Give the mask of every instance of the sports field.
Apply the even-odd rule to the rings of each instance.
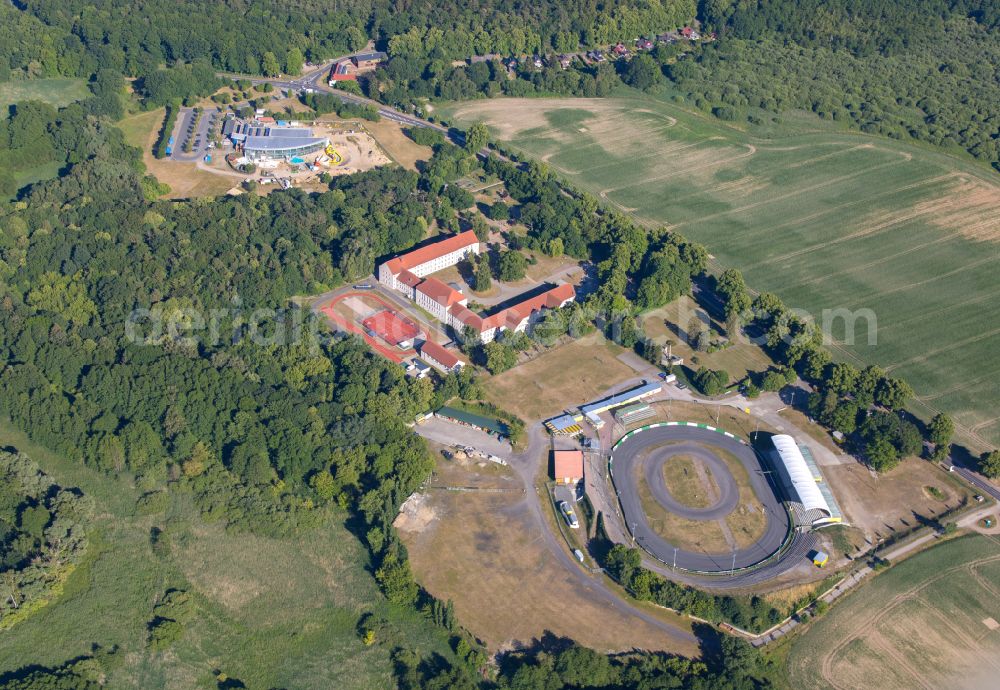
[[[789,687],[825,689],[872,687],[874,679],[881,690],[908,690],[912,688],[970,690],[993,687],[1000,668],[1000,543],[992,538],[975,534],[948,542],[902,562],[835,606],[792,644],[788,659]]]
[[[767,516],[750,483],[747,471],[735,456],[719,448],[707,449],[723,461],[738,491],[738,500],[734,508],[721,519],[687,519],[673,513],[658,502],[638,466],[633,469],[642,507],[653,531],[680,548],[711,553],[726,553],[735,548],[748,548],[761,538],[766,527]],[[681,454],[671,457],[662,467],[664,483],[671,496],[684,506],[697,509],[711,508],[718,502],[720,494],[718,480],[709,467],[696,456]]]
[[[877,318],[877,342],[869,344],[867,320],[857,320],[853,344],[845,342],[844,319],[833,324],[834,350],[855,363],[876,363],[907,379],[918,390],[918,414],[946,411],[956,417],[961,438],[979,448],[1000,444],[1000,388],[995,385],[1000,359],[990,354],[1000,330],[1000,284],[994,272],[1000,255],[1000,181],[991,171],[931,149],[836,129],[814,118],[793,114],[746,132],[670,103],[632,92],[624,99],[514,99],[482,100],[440,108],[438,113],[459,125],[481,120],[515,150],[541,159],[572,182],[650,226],[665,224],[707,245],[718,267],[741,267],[751,287],[777,292],[789,306],[805,310],[820,321],[824,309],[872,310]]]

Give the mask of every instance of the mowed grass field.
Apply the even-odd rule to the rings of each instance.
[[[991,355],[1000,332],[1000,283],[995,272],[1000,253],[1000,179],[991,171],[932,149],[844,131],[805,115],[785,115],[783,122],[745,131],[670,103],[630,91],[622,97],[607,99],[497,99],[455,104],[439,109],[439,114],[460,125],[482,120],[515,151],[543,160],[572,183],[651,226],[664,224],[707,245],[718,267],[739,267],[753,288],[777,292],[790,307],[806,310],[820,321],[824,309],[871,310],[877,319],[876,342],[869,344],[867,320],[857,320],[853,344],[845,341],[843,320],[832,325],[833,348],[840,357],[861,364],[874,362],[907,379],[918,392],[917,413],[928,416],[940,410],[955,416],[962,440],[981,448],[1000,445],[1000,358]]]
[[[555,348],[523,364],[490,378],[485,385],[487,400],[515,414],[526,421],[531,422],[556,416],[565,410],[592,400],[610,388],[636,375],[635,371],[618,358],[626,350],[605,340],[600,334],[594,333]]]
[[[0,650],[0,676],[29,665],[56,666],[91,651],[91,644],[119,648],[121,663],[110,672],[105,688],[216,688],[219,671],[246,684],[247,688],[382,688],[395,684],[390,653],[397,645],[417,649],[422,654],[450,654],[443,631],[416,612],[389,606],[368,571],[368,554],[337,516],[318,529],[282,540],[225,531],[223,524],[204,524],[189,495],[176,492],[166,512],[149,515],[137,513],[135,503],[142,491],[126,483],[47,453],[0,419],[0,447],[13,446],[27,453],[62,485],[78,487],[96,501],[96,514],[87,557],[69,579],[62,597],[4,634]],[[147,648],[147,627],[155,602],[171,587],[191,591],[199,609],[180,641],[156,654]],[[364,646],[357,631],[358,620],[367,612],[383,619],[374,646]],[[151,529],[160,528],[168,535],[169,548],[157,555],[150,546]]]
[[[939,545],[897,565],[838,604],[792,643],[787,662],[790,687],[819,690],[871,687],[874,680],[882,690],[908,690],[912,688],[971,690],[995,686],[1000,662],[1000,542],[982,535],[970,535]]]
[[[684,358],[695,369],[703,365],[713,369],[727,371],[731,382],[742,380],[749,372],[758,372],[766,369],[772,364],[769,358],[760,348],[744,339],[736,340],[727,348],[712,353],[698,352],[687,342],[690,336],[687,331],[693,318],[697,318],[704,323],[710,323],[714,336],[725,331],[725,324],[714,319],[689,296],[683,296],[666,305],[646,312],[640,316],[640,323],[644,334],[661,345],[672,340],[671,354]],[[694,364],[692,357],[697,357],[698,365]]]

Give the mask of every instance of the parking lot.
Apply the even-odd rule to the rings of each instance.
[[[221,111],[216,108],[209,108],[203,109],[199,117],[193,108],[183,108],[179,113],[173,134],[174,144],[170,159],[180,161],[195,161],[201,159],[213,150],[209,148],[210,140],[210,134],[221,126]],[[190,151],[186,150],[190,142]]]
[[[512,451],[510,444],[506,441],[500,442],[493,436],[473,428],[447,421],[436,417],[433,417],[416,425],[416,432],[423,437],[442,444],[450,446],[458,445],[471,447],[499,457],[509,461]]]

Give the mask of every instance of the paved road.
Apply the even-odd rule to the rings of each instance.
[[[891,562],[896,562],[940,537],[940,533],[933,529],[928,528],[919,536],[890,547],[877,555]],[[822,600],[829,604],[849,593],[858,585],[876,573],[870,566],[866,565],[854,571],[829,592],[822,596]],[[767,634],[751,637],[751,643],[755,646],[759,647],[778,639],[796,628],[800,623],[796,616],[792,616]],[[989,505],[967,514],[956,522],[960,528],[975,528],[978,521],[995,514],[996,505]]]
[[[954,464],[955,472],[968,482],[976,487],[996,500],[1000,502],[1000,490],[992,483],[980,474],[962,465]]]
[[[370,99],[330,87],[327,82],[327,76],[333,62],[350,56],[343,56],[331,60],[298,77],[270,78],[221,72],[216,74],[223,78],[247,80],[254,84],[270,83],[278,88],[297,93],[310,89],[335,95],[343,101],[356,104],[375,107],[382,117],[409,126],[424,127],[438,130],[451,138],[456,144],[461,145],[465,142],[463,135],[410,114],[405,113]]]
[[[562,566],[577,583],[581,590],[586,592],[593,600],[635,617],[660,630],[670,637],[689,642],[697,642],[698,638],[691,633],[680,629],[624,601],[606,582],[603,575],[588,572],[570,555],[564,542],[552,532],[542,511],[552,509],[547,505],[548,497],[535,491],[535,481],[540,469],[540,463],[547,460],[546,452],[549,447],[548,435],[541,423],[537,423],[528,428],[528,442],[526,450],[511,456],[510,465],[526,487],[525,501],[540,534],[553,559],[559,562]]]
[[[751,546],[728,553],[714,554],[676,548],[676,566],[685,570],[709,572],[723,572],[735,568],[743,568],[755,565],[773,554],[781,547],[790,527],[787,514],[767,480],[759,460],[753,449],[735,440],[712,431],[688,427],[662,427],[646,430],[630,439],[616,449],[613,455],[612,474],[626,523],[638,544],[661,562],[673,565],[675,556],[675,546],[664,539],[651,528],[640,503],[634,468],[654,459],[663,458],[654,453],[647,456],[646,452],[669,442],[680,441],[693,448],[697,445],[715,447],[733,454],[746,468],[752,487],[767,514],[767,522],[763,536]],[[736,487],[724,461],[703,450],[702,455],[713,457],[716,465],[716,477],[723,486],[732,485],[730,490],[736,492]],[[658,467],[663,463],[651,462]]]

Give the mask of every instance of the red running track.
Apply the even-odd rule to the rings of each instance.
[[[375,294],[366,292],[349,292],[335,298],[319,309],[335,326],[348,332],[360,335],[371,348],[379,354],[394,362],[399,363],[417,353],[414,349],[404,350],[389,346],[370,336],[357,324],[350,321],[334,311],[334,305],[350,297],[356,297],[375,301],[390,310],[397,311],[395,306]]]

